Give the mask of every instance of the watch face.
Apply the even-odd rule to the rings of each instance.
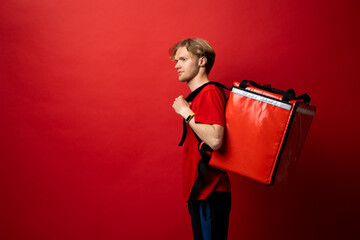
[[[186,118],[185,122],[187,123],[192,119],[195,114],[191,114]]]

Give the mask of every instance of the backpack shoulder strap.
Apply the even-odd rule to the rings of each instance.
[[[204,84],[198,88],[196,89],[188,95],[185,99],[187,102],[191,102],[202,90],[204,87],[211,84],[228,90],[230,91],[232,90],[228,88],[222,84],[217,82],[212,82],[212,81]],[[187,132],[185,119],[183,119],[183,131],[181,140],[178,146],[182,146],[186,138],[186,136]],[[196,134],[194,135],[197,137],[198,141],[199,139]]]

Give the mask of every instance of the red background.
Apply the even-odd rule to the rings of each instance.
[[[0,105],[1,109],[0,216],[0,239],[191,239],[191,228],[186,206],[181,196],[181,149],[177,145],[181,132],[181,120],[171,108],[174,97],[189,92],[186,85],[178,82],[174,64],[167,57],[168,48],[182,38],[197,36],[207,39],[215,48],[217,56],[210,78],[230,86],[233,81],[252,79],[262,84],[269,83],[279,89],[294,88],[299,94],[307,92],[318,109],[295,172],[285,185],[268,188],[239,176],[231,175],[233,190],[233,204],[230,222],[229,239],[354,239],[358,232],[359,200],[359,113],[357,101],[359,89],[359,1],[304,0],[180,1],[156,0],[150,1],[82,0],[74,1],[2,0],[0,4]]]

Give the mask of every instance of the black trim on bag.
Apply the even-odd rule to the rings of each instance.
[[[288,101],[295,98],[295,91],[292,89],[285,91],[273,88],[271,88],[271,85],[265,85],[261,86],[261,85],[253,81],[249,80],[244,80],[240,83],[240,87],[244,89],[247,87],[247,83],[249,83],[253,86],[259,89],[269,92],[282,95],[284,100],[287,101]]]
[[[253,86],[259,89],[269,92],[282,95],[283,97],[283,101],[298,100],[303,100],[304,103],[309,104],[310,104],[311,99],[309,95],[307,93],[301,94],[303,95],[296,96],[294,89],[289,89],[286,91],[281,90],[273,88],[271,88],[271,85],[267,84],[266,84],[262,86],[259,84],[253,81],[249,80],[243,80],[239,85],[239,87],[234,86],[232,87],[240,88],[244,90],[246,90],[245,88],[247,87],[247,83],[249,83]]]
[[[294,106],[292,114],[291,114],[288,126],[279,152],[278,157],[276,160],[274,169],[273,173],[271,177],[271,180],[269,185],[273,185],[275,181],[277,171],[279,166],[283,151],[286,145],[288,136],[290,132],[293,120],[295,116],[297,108],[298,108],[300,102],[296,102]]]

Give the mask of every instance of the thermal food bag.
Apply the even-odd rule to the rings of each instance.
[[[269,86],[261,86],[251,81],[244,80],[240,83],[236,82],[234,83],[228,99],[225,112],[226,122],[226,130],[223,144],[221,149],[213,152],[210,160],[209,165],[219,169],[239,174],[250,178],[260,182],[266,185],[271,185],[277,182],[284,181],[295,162],[299,159],[306,137],[316,110],[315,107],[309,104],[311,98],[306,94],[296,97],[293,90],[284,91],[273,89]]]

